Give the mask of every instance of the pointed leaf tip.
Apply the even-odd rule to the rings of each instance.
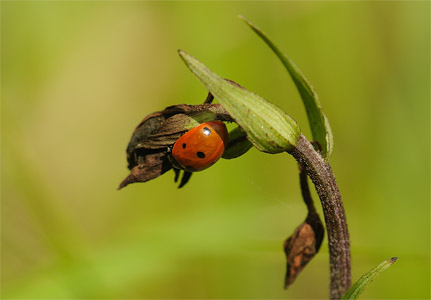
[[[285,67],[295,84],[304,104],[308,118],[314,141],[318,142],[321,146],[323,156],[327,158],[331,155],[333,147],[333,138],[331,129],[327,118],[323,111],[319,98],[314,88],[303,74],[302,72],[286,54],[278,48],[265,32],[242,15],[237,16],[246,23],[273,51]]]
[[[370,271],[362,276],[359,280],[354,283],[343,297],[342,300],[353,299],[357,299],[360,294],[364,291],[365,287],[377,277],[381,273],[390,267],[398,258],[397,257],[393,257],[387,260],[386,260]]]
[[[241,13],[240,15],[239,13],[238,18],[244,21],[248,21],[245,17],[245,15],[244,17]]]

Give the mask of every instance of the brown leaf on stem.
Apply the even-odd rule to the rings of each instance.
[[[161,151],[162,152],[148,153],[147,155],[143,156],[143,160],[140,164],[133,167],[130,173],[120,184],[118,190],[126,186],[131,183],[140,182],[145,182],[149,180],[153,179],[161,175],[172,168],[171,164],[167,157],[165,152]]]

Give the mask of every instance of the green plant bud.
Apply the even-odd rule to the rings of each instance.
[[[279,153],[293,149],[296,145],[297,140],[301,133],[299,127],[295,121],[281,109],[275,105],[267,101],[260,96],[222,78],[211,71],[202,63],[182,50],[179,50],[179,54],[189,68],[201,81],[204,85],[222,105],[247,135],[248,139],[258,150],[269,153]]]
[[[242,131],[240,127],[236,127],[236,128],[230,131],[229,134],[229,141],[222,158],[227,159],[231,159],[236,158],[246,153],[252,146],[251,142],[247,140],[247,138],[246,134]]]

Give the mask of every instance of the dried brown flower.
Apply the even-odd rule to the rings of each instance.
[[[219,104],[204,103],[199,105],[188,105],[184,104],[171,106],[161,111],[150,114],[144,118],[134,131],[131,138],[126,151],[127,155],[128,167],[131,172],[120,184],[119,189],[136,182],[145,182],[158,177],[173,168],[170,158],[170,149],[179,137],[187,131],[201,123],[215,120],[232,122],[233,120],[223,107]],[[185,171],[180,183],[180,187],[186,184],[192,173]],[[175,172],[175,183],[179,177],[180,170],[174,168]]]

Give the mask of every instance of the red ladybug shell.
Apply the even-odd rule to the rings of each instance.
[[[223,154],[228,142],[228,133],[225,124],[219,121],[213,121],[209,122],[203,123],[193,128],[180,137],[173,146],[172,155],[178,164],[185,170],[192,172],[201,171],[213,165]]]

